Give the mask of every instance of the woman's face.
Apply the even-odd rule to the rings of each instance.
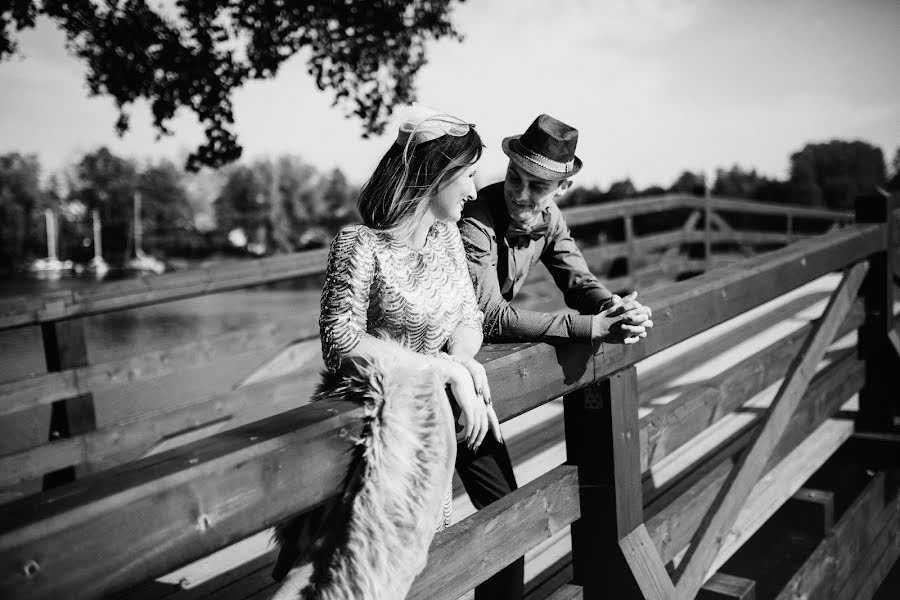
[[[463,207],[466,202],[475,199],[477,195],[474,179],[476,171],[476,164],[471,164],[460,170],[454,177],[443,184],[431,202],[430,209],[436,220],[448,222],[455,222],[460,219]]]

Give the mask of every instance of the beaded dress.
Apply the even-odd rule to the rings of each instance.
[[[328,370],[337,371],[344,356],[356,347],[364,333],[372,334],[379,332],[415,351],[434,356],[444,348],[457,327],[470,327],[481,333],[483,316],[477,304],[459,232],[455,224],[437,221],[429,230],[424,246],[417,250],[395,240],[390,234],[360,225],[345,227],[333,240],[329,255],[319,321],[324,360]],[[440,529],[449,525],[452,494],[448,494]]]

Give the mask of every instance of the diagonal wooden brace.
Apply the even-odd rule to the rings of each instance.
[[[703,520],[675,577],[678,598],[686,600],[695,597],[706,578],[709,569],[718,553],[727,533],[737,517],[743,503],[760,477],[772,452],[786,428],[818,365],[850,308],[868,269],[868,263],[862,262],[847,271],[838,287],[832,295],[822,317],[813,328],[792,364],[779,391],[767,411],[764,423],[752,444],[735,466]]]

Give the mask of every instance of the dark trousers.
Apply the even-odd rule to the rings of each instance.
[[[456,469],[473,504],[479,510],[518,488],[506,446],[499,443],[489,431],[477,453],[471,452],[464,443],[458,445],[457,450]],[[520,557],[509,565],[475,588],[475,600],[521,600],[524,592],[524,557]]]

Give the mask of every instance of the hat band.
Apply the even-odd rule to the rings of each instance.
[[[559,173],[568,173],[572,171],[575,163],[574,159],[564,163],[553,160],[536,153],[526,147],[519,141],[518,153],[524,158],[540,166]]]

